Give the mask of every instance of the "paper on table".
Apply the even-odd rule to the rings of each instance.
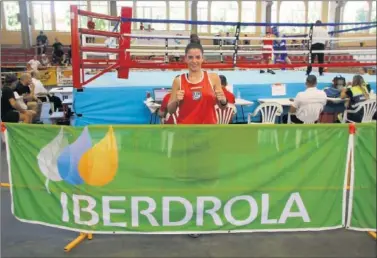
[[[286,94],[286,84],[272,84],[271,87],[272,91],[271,95],[274,96],[285,96]]]

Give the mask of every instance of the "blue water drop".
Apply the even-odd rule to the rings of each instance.
[[[75,185],[83,184],[83,180],[80,176],[78,169],[78,165],[82,155],[92,147],[92,143],[88,129],[85,127],[83,131],[79,137],[70,145],[66,147],[58,158],[58,167],[59,173],[62,179],[70,184]]]

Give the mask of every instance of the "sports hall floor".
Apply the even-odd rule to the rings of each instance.
[[[343,229],[319,232],[281,233],[221,234],[205,235],[199,238],[194,239],[184,235],[94,235],[91,241],[86,240],[69,253],[64,253],[64,246],[76,237],[77,233],[42,226],[23,223],[15,219],[11,213],[10,193],[9,189],[1,188],[1,249],[0,257],[140,257],[340,257],[377,257],[376,241],[364,232],[356,232]],[[8,182],[7,164],[4,145],[2,143],[1,152],[1,172],[0,176],[1,182]]]

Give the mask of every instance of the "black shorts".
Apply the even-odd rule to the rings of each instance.
[[[3,113],[2,120],[4,122],[18,123],[20,119],[20,115],[18,111],[14,110],[11,110],[6,113],[4,115]]]

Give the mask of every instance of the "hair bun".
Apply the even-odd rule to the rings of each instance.
[[[198,35],[196,34],[191,34],[190,37],[190,43],[194,43],[201,44],[200,41],[200,39]]]

